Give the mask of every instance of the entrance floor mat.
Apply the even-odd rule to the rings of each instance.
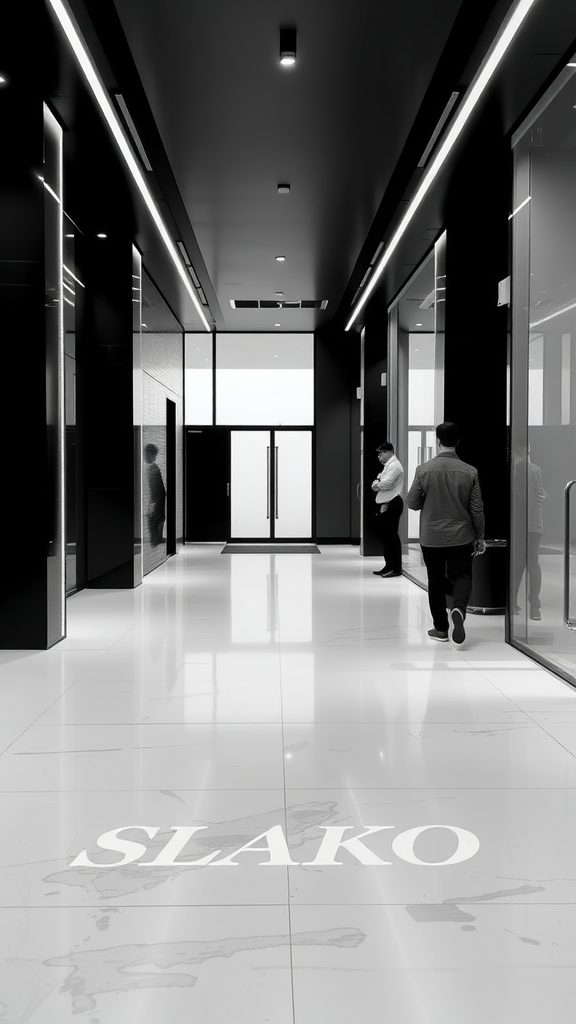
[[[223,554],[237,554],[241,553],[260,554],[319,554],[321,553],[316,545],[312,544],[305,545],[259,544],[227,544],[220,553]]]

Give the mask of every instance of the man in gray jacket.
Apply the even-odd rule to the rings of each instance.
[[[421,511],[420,526],[420,541],[428,578],[428,597],[434,628],[428,631],[430,638],[444,643],[449,640],[449,623],[446,602],[447,592],[453,597],[450,619],[453,642],[462,644],[465,638],[464,621],[472,583],[472,558],[485,551],[484,531],[485,523],[477,470],[459,459],[455,450],[459,440],[459,429],[454,423],[446,422],[437,426],[438,456],[417,467],[415,477],[407,497],[408,508]]]

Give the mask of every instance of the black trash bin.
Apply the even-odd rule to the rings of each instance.
[[[494,539],[486,541],[486,550],[483,555],[474,557],[473,562],[473,570],[472,587],[467,612],[475,614],[503,614],[506,609],[507,569],[507,541]]]

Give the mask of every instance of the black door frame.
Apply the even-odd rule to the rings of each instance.
[[[177,549],[176,513],[177,509],[176,490],[176,403],[170,399],[166,397],[166,556],[176,555]]]

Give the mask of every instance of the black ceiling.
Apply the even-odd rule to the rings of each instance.
[[[463,2],[457,0],[179,0],[85,0],[85,6],[145,145],[176,230],[190,252],[218,330],[270,330],[279,321],[283,330],[310,330],[332,318],[340,302],[413,124],[427,94],[436,68]],[[230,299],[273,299],[280,290],[285,300],[328,300],[327,309],[232,309]],[[298,61],[295,67],[285,69],[278,64],[279,27],[290,23],[298,27]],[[440,95],[433,116],[437,120],[448,97]],[[278,195],[277,183],[290,182],[290,195]]]

